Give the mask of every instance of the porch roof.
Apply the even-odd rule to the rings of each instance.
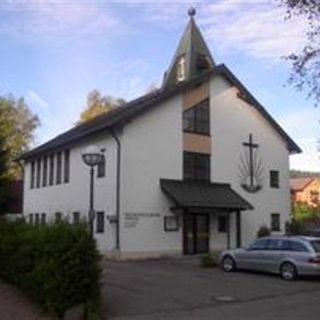
[[[214,183],[199,181],[186,181],[166,179],[160,179],[160,185],[162,190],[175,204],[179,208],[219,209],[232,210],[232,211],[241,210],[250,210],[254,208],[248,201],[243,198],[231,188],[230,184],[220,183]]]

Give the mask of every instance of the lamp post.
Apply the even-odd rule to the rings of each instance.
[[[88,215],[90,230],[90,234],[93,239],[93,232],[94,208],[94,167],[98,165],[99,163],[103,161],[104,156],[100,151],[98,147],[94,146],[88,146],[84,151],[82,154],[82,158],[84,163],[90,167],[90,193],[89,210]]]

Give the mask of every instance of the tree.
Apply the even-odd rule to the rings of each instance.
[[[32,113],[22,98],[16,100],[12,95],[0,97],[0,135],[3,139],[2,148],[3,152],[5,149],[6,157],[6,167],[1,176],[10,179],[21,178],[21,169],[14,159],[23,152],[27,150],[33,140],[33,133],[40,123],[38,117]]]
[[[7,180],[8,180],[6,176],[8,159],[7,160],[7,155],[8,155],[7,151],[5,148],[5,141],[4,137],[0,135],[0,215],[6,213],[6,210],[9,198],[10,197],[8,189]]]
[[[291,62],[292,70],[289,81],[299,91],[306,90],[309,98],[314,98],[316,106],[320,101],[320,0],[278,0],[287,8],[287,18],[290,19],[295,16],[304,18],[307,20],[308,24],[307,40],[301,52],[293,53],[286,57],[287,60]]]
[[[108,112],[121,105],[125,103],[125,100],[121,98],[114,98],[111,96],[104,96],[97,90],[95,89],[90,92],[89,93],[87,97],[87,104],[82,112],[81,112],[79,121],[76,124],[78,125],[87,121],[91,120],[100,114]]]

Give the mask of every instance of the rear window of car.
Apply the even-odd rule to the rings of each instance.
[[[299,252],[307,252],[309,251],[306,246],[302,243],[298,241],[290,240],[284,240],[282,244],[282,250],[288,251]]]
[[[311,243],[311,244],[314,250],[319,253],[320,251],[320,240],[314,240],[309,242]]]

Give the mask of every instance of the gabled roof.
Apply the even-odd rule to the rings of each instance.
[[[178,46],[175,53],[170,65],[164,77],[163,86],[169,86],[173,85],[177,82],[176,78],[177,70],[176,72],[178,58],[182,56],[185,58],[186,73],[186,77],[185,80],[188,81],[193,77],[199,75],[200,73],[197,67],[197,61],[199,54],[206,58],[210,70],[215,66],[215,63],[204,39],[202,35],[193,18],[195,11],[193,15],[189,13],[191,18],[181,38]]]
[[[300,191],[301,191],[307,187],[311,182],[315,180],[315,178],[313,177],[299,177],[297,178],[290,178],[290,190],[295,192]]]
[[[300,153],[301,149],[287,134],[273,118],[269,114],[265,109],[251,94],[226,66],[222,64],[205,73],[186,82],[183,82],[174,86],[166,88],[162,88],[125,104],[110,112],[101,115],[92,120],[75,127],[32,150],[23,154],[20,158],[26,159],[64,147],[81,139],[97,133],[117,128],[123,126],[129,121],[142,114],[158,106],[163,102],[176,95],[202,83],[209,80],[212,76],[219,75],[223,76],[233,85],[237,87],[242,97],[254,108],[258,110],[261,114],[286,142],[289,152],[294,153]]]
[[[195,208],[237,210],[249,210],[254,207],[231,188],[230,184],[218,183],[212,183],[204,181],[185,181],[165,179],[160,179],[160,186],[163,191],[175,204],[179,208]]]

